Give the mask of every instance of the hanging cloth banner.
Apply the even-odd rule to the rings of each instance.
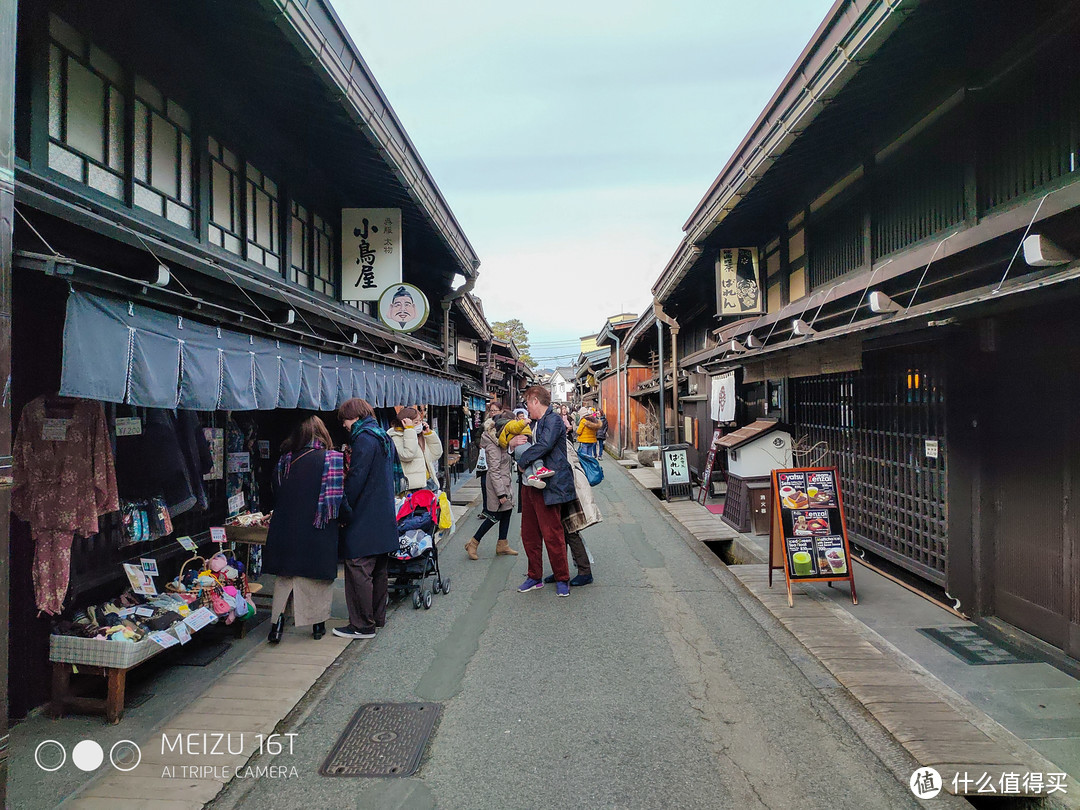
[[[735,422],[735,372],[729,372],[726,374],[712,377],[710,383],[710,415],[714,422]]]
[[[237,410],[304,409],[329,411],[350,397],[361,397],[376,406],[402,404],[459,405],[462,385],[436,376],[223,329],[115,298],[74,290],[67,300],[60,394],[67,396],[148,407],[199,410]]]
[[[764,314],[764,299],[762,295],[761,278],[757,249],[752,247],[746,248],[725,248],[719,250],[715,266],[717,299],[717,312],[721,317]]]

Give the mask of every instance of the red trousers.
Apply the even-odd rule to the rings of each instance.
[[[542,491],[525,485],[522,489],[522,522],[521,527],[522,543],[528,559],[528,577],[539,580],[543,578],[543,547],[546,546],[548,557],[556,581],[569,581],[569,575],[566,541],[561,518],[561,509],[560,505],[548,506],[544,503]]]

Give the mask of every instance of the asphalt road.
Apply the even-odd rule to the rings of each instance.
[[[553,586],[522,595],[515,591],[525,574],[525,556],[494,558],[494,531],[482,542],[480,562],[467,561],[462,545],[477,522],[474,517],[442,548],[440,560],[453,588],[427,612],[400,605],[374,641],[356,641],[285,723],[297,736],[292,755],[260,756],[250,764],[296,767],[297,778],[234,780],[212,806],[250,808],[550,808],[897,808],[921,806],[881,760],[903,763],[896,751],[878,741],[878,756],[840,715],[831,679],[815,673],[775,628],[754,614],[722,566],[701,557],[658,509],[656,501],[607,460],[607,478],[595,491],[606,521],[584,534],[595,561],[596,582],[558,600]],[[398,779],[330,778],[316,771],[360,704],[377,701],[433,701],[444,709],[417,775]],[[521,549],[516,515],[510,542]]]

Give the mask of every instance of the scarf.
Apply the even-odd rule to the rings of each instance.
[[[349,436],[354,440],[362,433],[367,433],[375,437],[381,445],[391,467],[391,471],[395,489],[395,493],[404,491],[407,487],[407,481],[395,447],[392,440],[386,432],[381,428],[373,417],[368,417],[353,423]]]
[[[308,450],[326,450],[320,492],[315,514],[314,527],[323,528],[338,517],[340,503],[344,493],[343,484],[343,455],[339,452],[328,449],[318,440],[312,440],[307,446]],[[292,452],[283,455],[278,464],[278,481],[284,481],[288,476],[293,460]],[[297,458],[304,454],[297,454]]]

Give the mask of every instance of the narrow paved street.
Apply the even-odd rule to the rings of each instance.
[[[596,582],[558,600],[552,587],[522,595],[515,591],[525,572],[525,556],[495,558],[493,535],[482,544],[480,562],[468,562],[460,546],[469,535],[464,529],[442,550],[441,560],[454,585],[428,612],[403,604],[391,613],[387,628],[372,642],[355,642],[285,723],[297,736],[293,755],[259,756],[250,764],[296,766],[299,778],[234,780],[213,807],[518,808],[564,806],[595,808],[915,807],[915,799],[837,713],[821,691],[836,687],[827,675],[808,677],[796,643],[775,631],[779,644],[743,605],[730,572],[697,555],[644,491],[613,463],[606,460],[607,479],[595,490],[606,521],[585,534],[595,560]],[[430,701],[443,704],[443,715],[416,776],[402,779],[330,778],[316,771],[360,704],[374,701]],[[510,537],[519,537],[516,516]]]

